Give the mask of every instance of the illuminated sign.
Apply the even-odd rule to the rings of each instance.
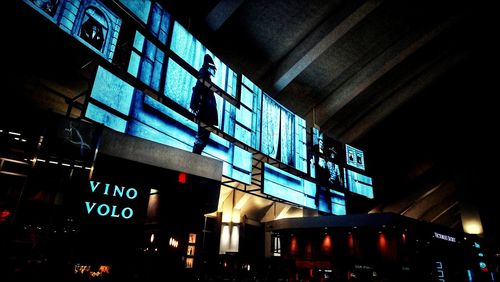
[[[438,279],[438,281],[442,282],[446,282],[445,277],[443,266],[443,263],[441,261],[437,261],[435,262],[436,266],[436,275]]]
[[[114,204],[102,203],[98,203],[89,201],[85,201],[85,210],[89,215],[94,214],[103,217],[107,217],[129,219],[133,217],[135,211],[130,207],[124,207]],[[92,193],[99,193],[103,195],[108,196],[115,198],[122,198],[130,200],[136,199],[138,195],[138,191],[134,188],[128,188],[124,186],[114,185],[107,183],[103,183],[90,180],[90,189]]]
[[[434,237],[439,239],[444,240],[451,242],[456,242],[456,238],[451,236],[442,234],[435,232],[434,233]]]

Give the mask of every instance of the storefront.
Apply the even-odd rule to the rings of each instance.
[[[215,231],[207,235],[205,214],[216,211],[219,195],[222,162],[101,128],[84,122],[50,114],[31,127],[17,126],[2,128],[2,185],[8,185],[2,192],[1,252],[3,273],[8,273],[7,281],[17,281],[59,279],[66,281],[84,281],[129,280],[146,281],[153,278],[181,275],[187,279],[201,276],[204,247],[218,244]],[[201,166],[190,166],[194,162]]]
[[[367,214],[338,217],[327,217],[285,219],[266,223],[269,247],[273,253],[274,266],[278,272],[282,270],[283,279],[322,281],[468,281],[467,262],[463,260],[467,255],[467,241],[464,235],[440,226],[417,221],[394,214]]]

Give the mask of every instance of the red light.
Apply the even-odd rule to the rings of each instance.
[[[480,269],[484,272],[489,272],[489,269],[487,268],[482,268]]]
[[[178,182],[183,184],[187,183],[187,174],[183,172],[180,172],[178,176]]]
[[[4,209],[4,210],[0,212],[0,219],[4,219],[8,217],[10,215],[10,211],[6,209]]]

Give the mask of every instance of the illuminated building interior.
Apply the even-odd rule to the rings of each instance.
[[[411,0],[407,7],[394,1],[276,2],[222,0],[218,1],[82,0],[39,1],[11,0],[5,10],[16,15],[5,34],[5,87],[0,104],[0,268],[1,281],[154,281],[182,277],[186,281],[498,281],[499,277],[498,205],[490,205],[493,172],[488,160],[496,151],[483,129],[491,119],[483,95],[489,82],[481,64],[490,53],[476,48],[476,8],[450,1],[433,5]],[[478,116],[468,113],[473,108],[483,109]],[[474,33],[464,44],[462,37]]]

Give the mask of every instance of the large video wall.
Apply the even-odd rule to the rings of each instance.
[[[98,0],[62,0],[58,1],[42,0],[22,0],[44,16],[61,29],[110,62],[113,58],[122,21],[111,9]]]
[[[282,166],[297,170],[294,174],[265,163],[262,190],[265,194],[309,208],[317,209],[325,213],[346,214],[345,193],[350,192],[373,198],[371,179],[363,173],[365,166],[363,152],[351,146],[342,144],[326,137],[318,130],[313,131],[313,147],[308,151],[306,121],[270,97],[246,76],[235,72],[178,22],[157,2],[146,0],[119,0],[106,6],[98,0],[35,1],[22,0],[56,25],[115,66],[125,66],[125,69],[99,66],[92,85],[91,94],[86,105],[84,117],[121,132],[189,151],[193,148],[198,126],[189,113],[193,88],[199,79],[195,75],[202,66],[206,54],[210,55],[214,62],[216,71],[210,83],[205,83],[216,95],[218,129],[238,141],[234,143],[212,133],[207,146],[203,151],[203,155],[224,161],[223,176],[251,185],[252,173],[252,153],[244,148],[251,148],[277,161]],[[130,46],[126,49],[127,54],[114,58],[116,46]],[[127,36],[120,36],[121,26],[126,26]],[[309,175],[309,180],[299,177],[298,171]],[[131,83],[127,75],[141,83]]]

